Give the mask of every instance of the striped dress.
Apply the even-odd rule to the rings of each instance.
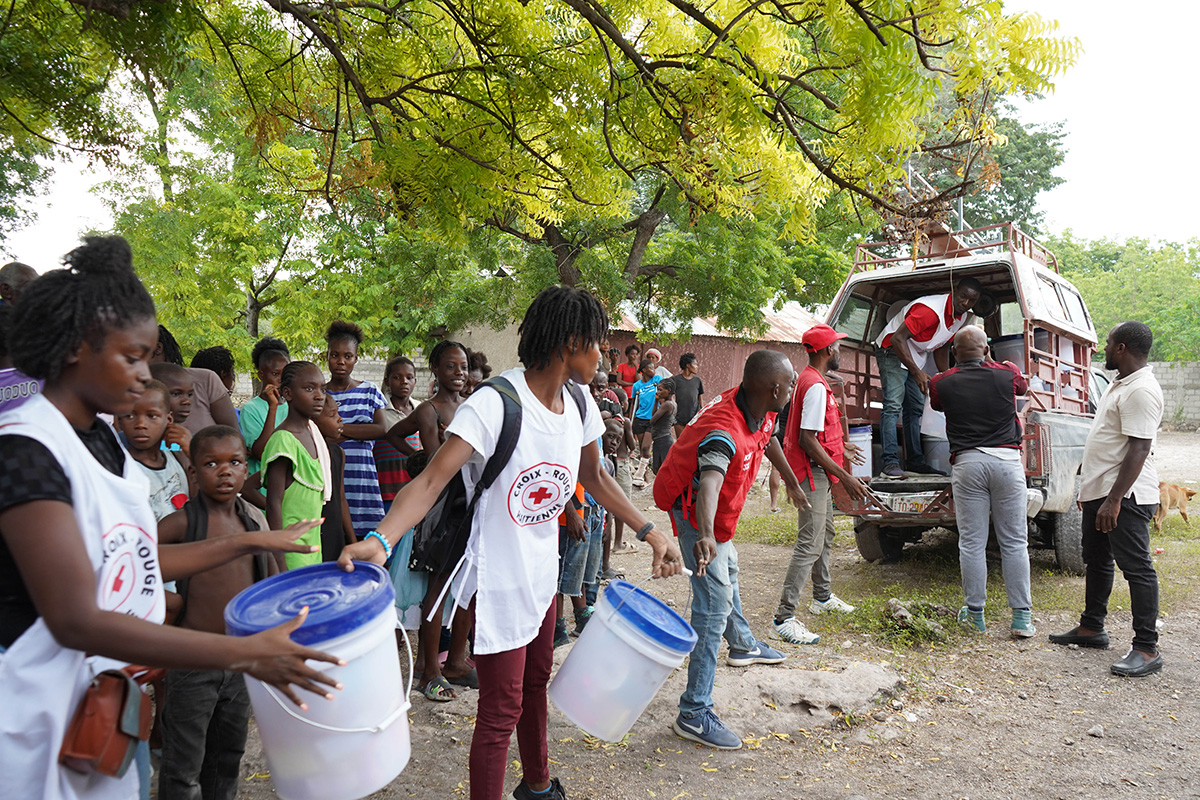
[[[384,515],[383,503],[380,492],[372,441],[347,440],[341,444],[346,456],[345,473],[345,492],[356,536],[360,540],[368,533],[376,528]],[[375,410],[386,407],[385,397],[373,383],[365,381],[353,388],[339,392],[327,392],[338,401],[339,414],[345,424],[368,424],[373,422]]]

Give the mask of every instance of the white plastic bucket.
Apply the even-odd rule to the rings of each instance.
[[[855,477],[870,479],[873,475],[872,429],[870,425],[854,426],[849,428],[848,442],[858,446],[865,460],[863,464],[851,464],[851,472]]]
[[[250,635],[274,626],[309,606],[309,618],[291,637],[297,642],[347,660],[346,666],[308,662],[345,685],[330,701],[297,689],[309,709],[303,712],[275,688],[248,677],[246,683],[275,789],[284,800],[354,800],[374,793],[394,780],[407,764],[411,751],[407,714],[411,684],[411,652],[408,688],[403,683],[395,639],[396,618],[393,589],[387,572],[375,565],[357,562],[355,571],[347,574],[334,563],[315,565],[284,573],[250,587],[231,600],[224,614],[230,635]]]
[[[618,580],[610,583],[600,597],[586,627],[550,684],[548,694],[565,716],[587,733],[607,741],[621,741],[673,670],[679,667],[696,642],[696,634],[687,621],[659,599],[628,582]]]

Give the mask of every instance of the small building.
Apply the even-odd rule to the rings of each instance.
[[[662,364],[675,373],[679,373],[679,357],[688,351],[695,354],[708,397],[739,384],[746,358],[753,351],[766,348],[778,350],[786,354],[797,371],[807,365],[807,355],[801,341],[804,332],[825,319],[795,302],[788,302],[779,310],[764,308],[763,314],[767,329],[760,339],[749,341],[720,330],[713,319],[697,319],[692,322],[691,337],[687,341],[661,345],[654,341],[642,341],[637,338],[642,328],[626,314],[618,314],[612,321],[609,339],[610,347],[616,347],[623,353],[627,345],[637,342],[645,349],[653,346],[663,354]]]

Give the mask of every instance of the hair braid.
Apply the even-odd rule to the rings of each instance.
[[[31,377],[51,381],[60,376],[67,360],[85,341],[94,349],[101,349],[109,330],[126,328],[155,316],[154,302],[133,270],[131,248],[120,236],[91,236],[64,257],[64,268],[49,272],[32,281],[24,290],[13,317],[8,345],[14,365]]]

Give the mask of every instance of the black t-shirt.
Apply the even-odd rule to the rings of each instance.
[[[678,425],[686,425],[699,411],[699,398],[704,392],[701,378],[697,375],[687,379],[681,375],[676,375],[671,379],[675,387],[675,397],[677,405],[676,420]]]
[[[45,445],[29,437],[18,435],[0,435],[0,512],[24,503],[40,500],[50,500],[72,504],[70,481],[60,465]],[[7,648],[37,620],[38,614],[5,539],[14,533],[6,530],[0,538],[0,647]],[[123,473],[125,455],[110,427],[98,420],[90,431],[75,431],[88,450],[104,468],[116,475]]]

